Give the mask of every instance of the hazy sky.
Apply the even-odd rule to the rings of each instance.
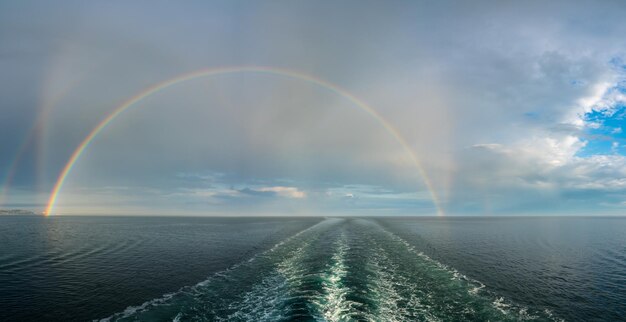
[[[626,3],[618,1],[287,1],[0,1],[0,143],[1,207],[43,210],[53,185],[73,151],[95,126],[124,101],[154,84],[197,70],[233,66],[266,66],[308,75],[339,86],[376,110],[394,129],[389,128],[334,89],[299,78],[269,73],[242,72],[198,78],[171,86],[141,100],[114,120],[95,138],[75,164],[60,193],[55,212],[65,214],[418,215],[435,215],[439,206],[446,215],[577,214],[624,214],[626,201]],[[431,186],[421,174],[407,148],[416,155]]]

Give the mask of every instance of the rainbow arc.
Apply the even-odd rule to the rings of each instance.
[[[240,66],[211,69],[204,69],[184,74],[156,84],[136,94],[117,107],[105,118],[90,131],[73,152],[57,178],[49,198],[44,214],[49,217],[53,212],[57,199],[68,176],[75,164],[91,143],[111,122],[140,101],[171,86],[203,77],[213,77],[221,75],[237,73],[260,73],[271,74],[301,80],[321,87],[331,91],[343,97],[377,120],[394,138],[404,149],[417,169],[429,192],[434,205],[437,210],[438,215],[443,216],[443,212],[436,192],[430,180],[415,153],[397,130],[373,108],[341,87],[313,76],[281,68],[254,66]]]

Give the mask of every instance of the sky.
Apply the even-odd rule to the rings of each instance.
[[[72,155],[90,133],[125,102],[155,85],[198,71],[231,68],[230,72],[207,74],[166,86],[137,100],[99,131],[75,160],[59,188],[51,214],[88,215],[624,215],[626,208],[626,6],[623,1],[86,1],[25,1],[0,1],[0,208],[47,209],[54,187]]]

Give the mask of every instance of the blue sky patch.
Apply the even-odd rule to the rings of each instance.
[[[584,139],[587,141],[587,145],[579,151],[577,155],[583,157],[595,155],[611,155],[615,154],[626,155],[626,105],[617,105],[614,109],[598,111],[593,111],[585,115],[585,121],[589,126],[586,131]]]

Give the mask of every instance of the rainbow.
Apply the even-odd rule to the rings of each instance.
[[[9,189],[16,174],[21,161],[26,152],[33,144],[38,143],[37,140],[41,140],[42,132],[45,131],[45,126],[52,109],[68,95],[73,88],[76,82],[70,82],[55,95],[53,96],[45,96],[43,103],[39,108],[40,112],[31,127],[28,133],[24,138],[18,148],[7,170],[0,189],[0,207],[4,206]],[[41,174],[41,166],[43,151],[37,150],[40,164],[39,169]],[[41,149],[41,143],[38,148]]]
[[[5,200],[7,196],[10,186],[15,175],[22,157],[32,142],[40,125],[42,124],[41,119],[39,119],[33,123],[33,125],[27,135],[18,148],[16,153],[7,170],[5,176],[2,181],[0,188],[0,207],[4,206]]]
[[[444,214],[437,195],[429,178],[420,163],[417,157],[406,141],[394,127],[374,109],[347,91],[338,86],[313,76],[281,68],[258,66],[237,66],[212,69],[203,69],[180,75],[156,84],[140,92],[117,107],[95,127],[91,131],[81,142],[74,151],[60,173],[50,195],[44,214],[49,217],[53,212],[56,201],[66,179],[77,161],[96,136],[109,124],[121,114],[130,108],[136,103],[164,89],[176,84],[203,77],[210,77],[234,73],[264,73],[297,79],[311,83],[331,91],[342,96],[376,119],[403,147],[416,167],[427,188],[439,216]]]
[[[8,169],[0,187],[0,207],[3,206],[5,201],[14,177],[18,169],[21,160],[28,148],[36,142],[36,137],[42,129],[47,119],[47,110],[45,109],[35,121],[27,134],[18,148],[14,158],[9,165]],[[41,151],[39,151],[39,157],[41,157]]]

